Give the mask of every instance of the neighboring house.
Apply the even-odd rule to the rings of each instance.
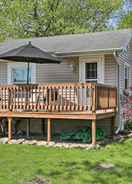
[[[55,53],[58,56],[65,60],[60,64],[42,64],[44,65],[36,64],[30,64],[31,83],[50,83],[78,82],[80,83],[95,82],[103,84],[115,86],[118,90],[118,94],[121,94],[125,88],[132,86],[132,29],[125,29],[116,31],[102,32],[91,33],[68,35],[57,36],[37,38],[18,40],[10,40],[1,45],[0,50],[0,54],[4,52],[22,45],[26,44],[30,41],[36,46],[43,50]],[[0,62],[0,84],[26,83],[26,70],[27,66],[23,63]],[[106,126],[105,122],[103,126]],[[119,124],[119,121],[116,123]],[[65,128],[65,122],[64,125]]]

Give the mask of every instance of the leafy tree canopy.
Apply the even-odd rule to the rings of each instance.
[[[100,31],[108,29],[108,21],[117,10],[122,6],[123,0],[65,0],[0,0],[0,39],[3,40],[9,38],[17,38],[34,37],[51,35],[55,35],[72,33],[89,32]]]
[[[132,11],[130,12],[126,15],[124,16],[120,23],[119,28],[132,28]]]
[[[119,23],[119,28],[132,28],[132,1],[130,0],[125,0],[124,3],[124,11],[122,11],[122,15],[120,20]]]

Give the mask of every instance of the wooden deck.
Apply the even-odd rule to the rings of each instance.
[[[41,112],[0,112],[0,117],[3,118],[7,118],[5,117],[10,118],[38,118],[43,119],[41,118],[48,119],[74,119],[78,120],[76,119],[85,120],[96,120],[108,118],[115,116],[115,112],[116,113],[114,109],[112,110],[107,110],[99,112],[93,113],[92,112],[86,113],[87,112],[80,113],[74,112],[70,113],[66,112],[58,113],[53,113],[49,112],[51,113]]]
[[[36,118],[47,119],[47,141],[50,142],[51,138],[51,119],[74,119],[91,120],[92,124],[92,143],[96,145],[96,121],[99,119],[112,118],[112,126],[114,125],[117,105],[117,88],[99,84],[87,83],[61,83],[59,84],[49,84],[13,85],[0,85],[0,117],[1,119],[5,117],[8,118],[8,135],[9,141],[12,137],[12,118]]]

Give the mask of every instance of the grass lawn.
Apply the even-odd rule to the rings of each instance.
[[[132,140],[128,140],[123,143],[110,145],[101,150],[94,150],[89,151],[76,149],[66,150],[68,149],[61,149],[38,147],[26,145],[0,145],[0,184],[23,184],[27,181],[31,180],[38,176],[42,176],[48,180],[53,184],[132,184]],[[97,165],[102,162],[114,164],[116,166],[114,170],[104,171],[97,169]]]

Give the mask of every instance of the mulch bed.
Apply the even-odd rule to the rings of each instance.
[[[29,182],[25,183],[26,184],[51,184],[51,183],[45,180],[41,177],[35,177],[37,178]]]

